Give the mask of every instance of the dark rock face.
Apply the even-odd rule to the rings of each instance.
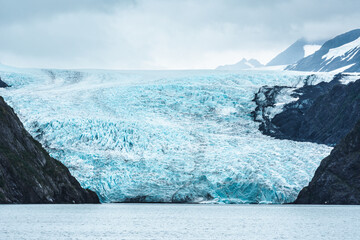
[[[75,178],[71,176],[69,170],[60,162],[50,157],[41,144],[31,137],[31,136],[24,128],[18,117],[17,117],[12,108],[7,105],[2,97],[0,97],[0,193],[0,203],[98,203],[99,199],[93,191],[83,189]]]
[[[307,141],[331,145],[335,145],[351,130],[360,118],[360,80],[344,85],[338,81],[345,75],[337,74],[332,81],[328,83],[322,82],[316,85],[306,84],[301,88],[294,90],[293,96],[298,98],[298,100],[285,105],[282,112],[276,115],[271,119],[264,117],[260,121],[261,123],[259,128],[263,133],[277,138],[294,140],[299,141]],[[257,116],[267,111],[255,112],[254,120],[259,120]],[[266,99],[273,99],[277,96],[267,96]],[[274,90],[280,88],[275,85]]]
[[[294,203],[299,204],[360,204],[360,120],[353,129],[333,150],[329,156],[323,159],[313,178],[307,187],[302,189]]]
[[[269,109],[275,106],[277,96],[287,87],[283,86],[270,87],[266,86],[260,88],[254,99],[257,105],[256,110],[252,113],[254,121],[261,122],[259,128],[263,133],[277,138],[323,143],[336,146],[329,156],[323,160],[310,184],[301,191],[295,203],[302,204],[360,204],[360,80],[344,85],[340,81],[346,74],[337,74],[330,83],[322,82],[316,85],[312,85],[315,75],[308,76],[305,80],[302,88],[294,89],[292,95],[298,100],[285,105],[282,112],[271,118],[269,114]]]
[[[289,88],[291,87],[281,86],[276,86],[272,87],[266,86],[262,86],[259,90],[255,95],[253,101],[255,102],[257,106],[254,111],[250,113],[254,121],[259,122],[261,122],[259,129],[260,131],[268,133],[273,132],[271,120],[271,118],[269,115],[267,110],[274,107],[276,103],[276,98],[284,88]]]
[[[324,43],[320,49],[313,54],[300,60],[296,63],[287,67],[286,70],[307,71],[319,71],[326,72],[335,70],[353,64],[353,65],[344,71],[348,72],[360,72],[360,45],[351,47],[344,55],[329,59],[324,56],[333,48],[337,48],[346,44],[352,42],[360,37],[360,29],[356,29],[340,35]]]
[[[9,87],[7,83],[6,85],[6,83],[2,81],[1,76],[0,79],[0,88],[4,88]]]

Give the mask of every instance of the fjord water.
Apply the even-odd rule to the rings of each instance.
[[[277,239],[292,240],[296,239],[307,240],[340,240],[350,240],[359,239],[360,233],[360,206],[326,206],[260,205],[216,205],[150,204],[103,204],[101,205],[0,205],[0,239],[10,240],[29,239],[209,239],[268,240]]]
[[[256,106],[252,100],[259,87],[266,85],[279,85],[296,86],[307,74],[283,72],[260,71],[240,72],[203,71],[115,71],[83,70],[79,71],[23,69],[1,69],[1,78],[13,87],[6,89],[2,89],[0,93],[14,109],[30,133],[43,144],[53,157],[63,162],[84,187],[96,191],[102,202],[140,201],[149,202],[212,202],[235,203],[280,203],[293,201],[299,192],[311,179],[322,158],[329,154],[331,148],[323,145],[274,139],[263,135],[258,131],[258,123],[253,122],[250,114]]]

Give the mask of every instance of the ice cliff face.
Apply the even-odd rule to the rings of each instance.
[[[331,148],[324,145],[278,140],[262,135],[258,130],[258,123],[253,122],[250,113],[255,107],[255,103],[251,101],[259,87],[266,84],[294,85],[303,77],[293,73],[259,72],[228,73],[212,71],[121,71],[14,70],[0,70],[1,77],[9,83],[12,87],[0,92],[16,111],[31,134],[45,146],[52,156],[62,161],[83,186],[97,192],[103,202],[199,202],[250,203],[278,203],[294,201],[298,193],[310,180],[323,157],[329,154]]]

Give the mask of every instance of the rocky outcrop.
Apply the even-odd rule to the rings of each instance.
[[[41,144],[31,137],[31,136],[24,128],[18,117],[17,117],[12,108],[7,105],[2,97],[0,97],[0,193],[0,203],[98,203],[99,199],[93,191],[83,189],[75,178],[71,176],[69,170],[60,162],[50,157]]]
[[[9,87],[7,83],[6,85],[6,83],[2,81],[1,76],[0,79],[0,88],[4,88]]]
[[[334,148],[329,156],[323,159],[313,178],[307,187],[303,188],[294,203],[299,204],[360,204],[360,120],[348,135]]]
[[[300,88],[290,88],[292,97],[298,100],[290,102],[284,106],[281,112],[275,115],[271,115],[277,103],[279,97],[287,87],[283,86],[263,87],[255,94],[254,100],[257,106],[252,114],[255,121],[261,122],[259,128],[263,133],[277,138],[322,143],[336,146],[329,156],[323,160],[310,184],[301,191],[295,203],[304,204],[360,204],[360,79],[345,85],[341,82],[347,75],[338,73],[329,83],[323,82],[313,85],[316,75],[310,75],[304,79],[304,86]]]
[[[340,79],[344,77],[344,74],[337,74],[330,83],[322,82],[315,85],[311,85],[311,76],[309,76],[310,83],[304,84],[304,86],[294,90],[292,96],[299,99],[287,104],[283,107],[283,111],[270,118],[263,117],[260,119],[256,117],[269,111],[254,112],[254,120],[260,120],[261,124],[258,128],[265,134],[281,139],[287,139],[299,141],[307,141],[331,145],[335,145],[351,130],[360,118],[360,79],[347,85],[341,84]],[[276,96],[266,96],[270,100],[276,98]],[[280,87],[276,86],[272,88],[276,91]],[[256,104],[259,108],[259,103]]]
[[[255,111],[251,112],[251,115],[254,121],[259,122],[261,123],[259,129],[260,130],[264,132],[265,129],[267,133],[268,132],[273,132],[271,128],[274,126],[271,123],[271,121],[272,117],[270,113],[272,108],[274,108],[276,104],[276,99],[283,89],[290,88],[292,87],[282,86],[275,86],[271,87],[267,86],[262,86],[255,95],[253,100],[256,104],[256,106]]]

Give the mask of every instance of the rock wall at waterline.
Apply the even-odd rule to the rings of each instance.
[[[323,160],[322,161],[313,178],[307,187],[303,188],[294,203],[299,204],[360,204],[360,120],[354,128],[333,150],[330,155]]]
[[[25,130],[21,122],[14,112],[12,108],[7,105],[2,97],[0,97],[0,193],[0,203],[99,203],[97,195],[92,191],[83,189],[75,178],[71,176],[69,170],[60,162],[50,157],[40,143],[31,137],[29,133]]]

